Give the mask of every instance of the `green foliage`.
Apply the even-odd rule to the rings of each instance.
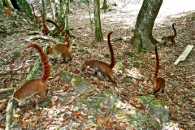
[[[109,55],[108,53],[103,56],[106,58],[110,58],[110,53]]]
[[[128,76],[124,76],[121,80],[123,82],[127,83],[131,83],[133,78],[133,77]]]
[[[122,62],[117,62],[115,65],[114,69],[115,69],[120,72],[123,73],[125,72],[125,67]]]
[[[82,46],[78,46],[77,50],[78,48],[78,51],[83,52],[85,52],[85,50]]]
[[[79,0],[78,2],[79,6],[81,3],[87,4],[88,5],[89,4],[89,0]]]
[[[102,9],[108,9],[109,5],[108,7],[107,2],[108,1],[104,0],[103,3]]]
[[[14,54],[11,56],[12,61],[14,61],[19,57],[21,56],[20,52],[17,51],[12,53]]]
[[[147,116],[151,118],[152,119],[146,118],[145,117],[145,121],[146,121],[152,126],[158,129],[162,129],[162,123],[163,123],[162,121],[166,122],[167,121],[168,121],[169,112],[167,103],[163,101],[159,100],[156,99],[154,95],[146,95],[148,96],[143,96],[138,98],[138,100],[145,104],[146,107],[147,105],[149,109],[147,110],[149,111]],[[163,120],[159,122],[157,118],[155,117],[159,117]]]
[[[134,53],[131,53],[130,57],[131,59],[135,59],[137,57],[138,53],[136,52],[132,52]]]
[[[137,110],[136,109],[136,113],[132,115],[128,116],[127,117],[128,121],[129,119],[129,125],[133,126],[135,129],[154,129],[154,128],[158,130],[162,129],[162,127],[161,127],[159,122],[154,120],[155,119],[150,118],[147,113],[141,113]]]
[[[163,121],[167,121],[168,112],[167,109],[165,102],[158,100],[153,96],[155,95],[149,95],[147,96],[143,96],[138,98],[138,101],[142,102],[145,106],[148,106],[149,110],[148,108],[147,112],[142,113],[138,111],[136,111],[136,114],[131,115],[126,118],[129,120],[130,125],[136,128],[143,129],[155,129],[159,130],[162,129],[162,125]],[[159,120],[157,117],[161,117],[162,119],[162,121],[160,121]]]
[[[68,72],[64,70],[60,73],[60,77],[64,80],[66,80],[70,81],[72,79],[72,75]]]
[[[60,73],[60,71],[58,67],[51,67],[51,71],[53,71],[55,73]]]
[[[74,26],[74,23],[70,22],[69,21],[69,26],[72,27]]]
[[[0,7],[3,6],[3,1],[0,0]]]
[[[1,68],[3,65],[8,65],[8,61],[4,61],[3,63],[1,60],[0,65]]]
[[[51,98],[46,98],[46,99],[40,102],[39,102],[38,106],[44,108],[48,106],[50,104]]]
[[[89,115],[91,114],[93,115],[97,113],[97,111],[100,111],[97,109],[101,109],[103,107],[101,106],[106,106],[106,107],[108,111],[112,111],[115,107],[115,105],[118,101],[118,97],[117,93],[107,90],[109,91],[104,91],[101,93],[94,94],[94,95],[89,97],[83,98],[79,98],[78,101],[80,103],[87,105],[88,111],[89,109],[88,113]]]
[[[145,127],[144,122],[144,120],[145,116],[141,114],[137,109],[136,112],[136,113],[132,115],[128,116],[127,117],[128,121],[129,119],[129,124],[134,127],[136,128],[143,129]]]
[[[123,59],[123,54],[121,53],[117,53],[116,56],[115,56],[118,61],[124,60]]]
[[[58,3],[51,3],[51,7],[53,11],[54,19],[56,20],[54,20],[66,33],[66,34],[70,36],[69,27],[68,15],[69,10],[68,3],[67,5],[66,1],[62,0],[58,1],[60,2],[60,6],[59,7]],[[50,35],[60,38],[61,38],[61,33],[57,28],[55,29],[51,31],[50,30]]]
[[[5,6],[6,6],[6,1],[4,0],[2,0],[2,5]]]
[[[17,22],[15,21],[11,21],[11,23],[10,24],[12,28],[18,28],[19,27]]]
[[[84,93],[91,88],[89,86],[88,87],[85,80],[83,79],[85,78],[79,77],[75,77],[73,78],[72,78],[70,82],[72,87],[73,88],[75,92],[80,93]]]
[[[17,4],[18,4],[22,11],[26,12],[29,17],[32,18],[33,18],[33,15],[30,7],[27,1],[25,0],[17,0]]]

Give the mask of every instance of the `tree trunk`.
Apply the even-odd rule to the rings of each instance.
[[[94,18],[95,32],[95,41],[99,42],[103,40],[102,33],[101,25],[100,14],[100,0],[94,0]]]
[[[50,0],[50,6],[52,10],[52,18],[55,22],[56,20],[56,14],[55,16],[56,12],[55,8],[56,10],[55,6],[56,8],[55,1],[54,0]]]
[[[45,20],[47,19],[46,13],[45,2],[46,1],[42,0],[42,10]]]
[[[66,15],[66,8],[67,8],[66,4],[68,0],[60,0],[60,12],[59,16],[57,20],[59,22],[57,22],[61,28],[62,26],[64,30],[64,23]]]
[[[161,5],[163,1],[164,0],[144,0],[142,4],[142,6],[139,12],[136,23],[134,32],[134,36],[131,39],[131,43],[133,44],[133,48],[140,52],[149,50],[154,49],[153,46],[153,44],[159,43],[158,42],[157,40],[153,38],[152,33],[153,26],[156,18],[160,9]]]
[[[70,36],[69,25],[69,21],[68,16],[70,11],[69,6],[69,0],[66,0],[66,5],[65,18],[65,26],[66,24],[65,29],[66,33]]]
[[[107,1],[108,0],[104,0],[103,3],[102,9],[107,9],[108,8]]]
[[[32,10],[28,2],[26,1],[28,0],[15,0],[16,1],[14,2],[18,4],[13,6],[19,6],[17,7],[20,8],[20,11],[24,12],[29,16],[27,17],[33,18]],[[11,1],[9,0],[8,0],[10,4]],[[12,4],[9,5],[11,5],[12,7]],[[14,1],[14,0],[13,0],[13,1]]]
[[[72,13],[70,11],[70,0],[66,0],[66,5],[67,3],[66,7],[66,11],[68,12],[68,14]]]
[[[68,24],[69,20],[68,22],[69,18],[68,20],[69,10],[69,0],[59,0],[60,4],[59,4],[60,6],[58,7],[58,4],[51,0],[50,2],[51,4],[53,14],[53,18],[56,20],[54,20],[63,30],[65,27],[65,31],[70,37],[69,26],[69,22]],[[51,35],[54,36],[56,36],[60,38],[61,38],[61,32],[56,28],[52,31]]]

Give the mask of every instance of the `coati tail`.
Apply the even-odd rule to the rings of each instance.
[[[111,56],[111,62],[110,67],[113,68],[115,66],[116,62],[114,55],[114,52],[111,44],[110,37],[110,35],[114,32],[111,31],[107,36],[109,48]]]
[[[172,25],[174,32],[174,37],[178,36],[177,35],[176,29],[175,29],[174,25],[176,25],[176,23],[173,23]]]
[[[35,14],[34,7],[32,3],[31,5],[33,13],[34,16]]]
[[[7,3],[8,8],[10,8],[10,4],[9,4],[8,0],[6,0],[6,5]]]
[[[40,9],[42,20],[42,25],[41,29],[44,35],[47,35],[49,30],[46,24],[45,17],[41,10]]]
[[[159,63],[159,59],[158,55],[157,46],[155,46],[155,50],[156,60],[156,66],[153,79],[154,85],[154,87],[156,87],[156,83],[158,75]]]
[[[11,16],[11,8],[9,3],[8,0],[6,0],[7,8],[4,12],[5,15]]]
[[[42,12],[42,10],[40,10],[42,19],[42,24],[45,25],[45,18]]]
[[[47,19],[46,21],[51,23],[55,25],[58,30],[64,35],[66,39],[68,44],[67,43],[68,49],[71,45],[72,47],[72,43],[70,39],[70,38],[62,28],[57,25],[54,21]]]
[[[158,55],[157,46],[155,46],[155,50],[156,60],[156,66],[154,75],[153,80],[153,94],[157,93],[158,91],[162,90],[162,93],[164,93],[165,83],[165,79],[163,78],[158,77],[159,63],[159,59]]]
[[[50,74],[50,67],[47,60],[47,57],[43,51],[41,47],[36,44],[31,44],[27,45],[27,48],[32,47],[37,49],[40,54],[43,65],[44,70],[43,73],[42,81],[44,82],[47,81],[48,78]]]

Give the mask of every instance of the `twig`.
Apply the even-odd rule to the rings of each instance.
[[[166,82],[176,87],[178,87],[183,90],[189,93],[193,96],[195,97],[195,93],[194,93],[186,88],[182,86],[178,83],[175,81],[168,81]]]

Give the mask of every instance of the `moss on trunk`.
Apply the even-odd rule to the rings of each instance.
[[[103,40],[102,33],[101,25],[100,14],[100,1],[98,0],[94,0],[94,18],[95,32],[95,41],[99,42]]]
[[[153,38],[152,34],[152,30],[154,25],[155,20],[157,16],[163,0],[144,0],[141,8],[138,15],[136,23],[134,32],[134,36],[131,39],[131,43],[133,44],[133,48],[140,52],[141,51],[145,51],[153,49],[153,44],[159,43],[158,42],[157,40]]]

